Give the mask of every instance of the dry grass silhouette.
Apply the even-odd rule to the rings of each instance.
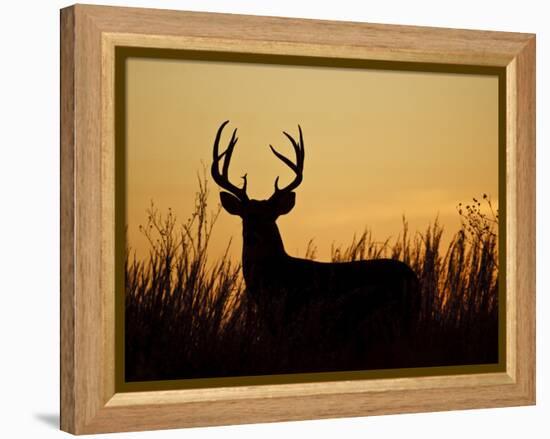
[[[337,346],[320,343],[338,312],[346,314],[346,304],[314,303],[291,324],[272,334],[259,318],[254,305],[247,297],[239,265],[232,262],[227,253],[217,261],[208,260],[208,245],[219,211],[208,214],[208,186],[204,174],[199,180],[194,212],[186,223],[180,225],[170,210],[163,216],[152,204],[148,212],[147,224],[140,228],[150,242],[149,257],[139,261],[128,247],[125,266],[125,372],[127,381],[236,376],[327,371],[496,363],[498,359],[498,255],[497,234],[498,216],[486,195],[466,206],[457,207],[463,226],[445,250],[441,248],[442,229],[436,220],[422,233],[411,235],[405,219],[400,237],[395,241],[378,242],[367,230],[346,246],[332,246],[332,258],[334,262],[386,257],[399,259],[412,267],[420,280],[422,299],[420,320],[412,337],[406,341],[387,335],[392,322],[374,313],[367,328],[351,328],[351,333],[360,331],[364,335],[340,340]],[[312,240],[307,247],[306,258],[314,259],[317,250]],[[275,302],[273,312],[279,312]]]

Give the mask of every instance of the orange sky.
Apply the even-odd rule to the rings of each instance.
[[[296,190],[297,200],[294,210],[278,221],[287,253],[303,257],[309,239],[314,238],[318,248],[318,260],[328,260],[331,244],[347,244],[353,235],[369,227],[380,241],[400,233],[402,214],[408,218],[410,231],[423,230],[438,214],[447,239],[461,224],[455,206],[485,192],[498,204],[498,78],[493,76],[251,64],[218,62],[129,58],[127,68],[127,217],[129,243],[142,255],[147,247],[137,226],[146,222],[146,210],[152,200],[163,213],[170,207],[184,221],[193,209],[197,172],[203,165],[210,166],[213,139],[221,122],[229,118],[231,122],[220,144],[226,145],[232,128],[238,127],[239,139],[230,168],[231,179],[240,185],[239,176],[248,173],[248,196],[259,199],[271,196],[275,176],[281,175],[281,186],[292,177],[285,165],[273,156],[268,147],[270,143],[292,158],[292,150],[281,130],[297,135],[297,123],[303,127],[306,154],[303,184]],[[222,212],[212,238],[212,257],[220,254],[233,236],[232,257],[239,259],[241,250],[241,227],[239,218]],[[210,207],[218,204],[218,190],[211,181]]]

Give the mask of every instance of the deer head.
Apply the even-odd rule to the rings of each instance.
[[[293,145],[296,157],[295,163],[277,151],[273,146],[269,145],[274,155],[278,158],[296,174],[292,182],[282,189],[278,187],[279,177],[275,178],[274,191],[270,198],[266,200],[250,200],[246,192],[247,186],[247,175],[242,176],[243,182],[242,187],[238,187],[229,181],[228,173],[230,162],[237,140],[237,128],[233,132],[228,146],[223,152],[219,154],[219,144],[222,132],[229,121],[225,121],[219,128],[214,142],[211,172],[214,181],[223,189],[228,192],[220,192],[221,205],[229,214],[241,216],[243,223],[243,232],[245,239],[262,239],[268,247],[277,243],[268,241],[280,241],[280,237],[276,229],[275,222],[278,217],[291,211],[295,204],[295,194],[293,190],[299,186],[302,180],[304,161],[304,150],[302,130],[299,125],[299,143],[288,132],[283,132]],[[223,158],[223,162],[220,170],[220,162]],[[276,232],[276,236],[271,236]]]

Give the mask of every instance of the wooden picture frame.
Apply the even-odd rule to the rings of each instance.
[[[535,404],[535,35],[526,34],[387,25],[82,5],[76,5],[61,10],[61,430],[76,434],[385,414],[524,405]],[[114,139],[115,49],[120,46],[263,54],[467,66],[488,66],[501,69],[505,78],[506,120],[506,251],[505,366],[503,371],[469,374],[381,378],[347,381],[295,383],[129,392],[117,392],[115,380],[115,167]]]

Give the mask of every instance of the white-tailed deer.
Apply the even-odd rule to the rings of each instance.
[[[239,187],[230,182],[228,175],[230,162],[237,140],[235,128],[226,150],[219,153],[219,144],[223,129],[230,121],[226,121],[219,127],[214,141],[211,173],[214,180],[225,192],[220,193],[221,204],[227,212],[242,217],[243,236],[242,269],[248,293],[257,305],[259,311],[266,321],[279,324],[292,321],[293,317],[314,303],[322,302],[327,310],[331,310],[331,304],[338,305],[339,315],[343,315],[343,322],[361,322],[374,312],[383,309],[392,310],[388,320],[402,320],[397,324],[408,325],[415,319],[418,308],[417,277],[411,268],[403,262],[391,259],[380,259],[335,263],[327,263],[293,257],[286,253],[276,221],[279,216],[289,213],[295,205],[295,190],[302,182],[304,162],[304,144],[302,131],[299,125],[299,141],[295,140],[290,134],[283,132],[293,146],[296,155],[294,163],[269,145],[274,155],[292,170],[295,176],[292,182],[283,188],[279,188],[279,177],[275,181],[274,194],[267,200],[248,199],[247,190],[247,175],[242,176],[243,184]],[[272,304],[283,300],[284,307],[273,307]]]

